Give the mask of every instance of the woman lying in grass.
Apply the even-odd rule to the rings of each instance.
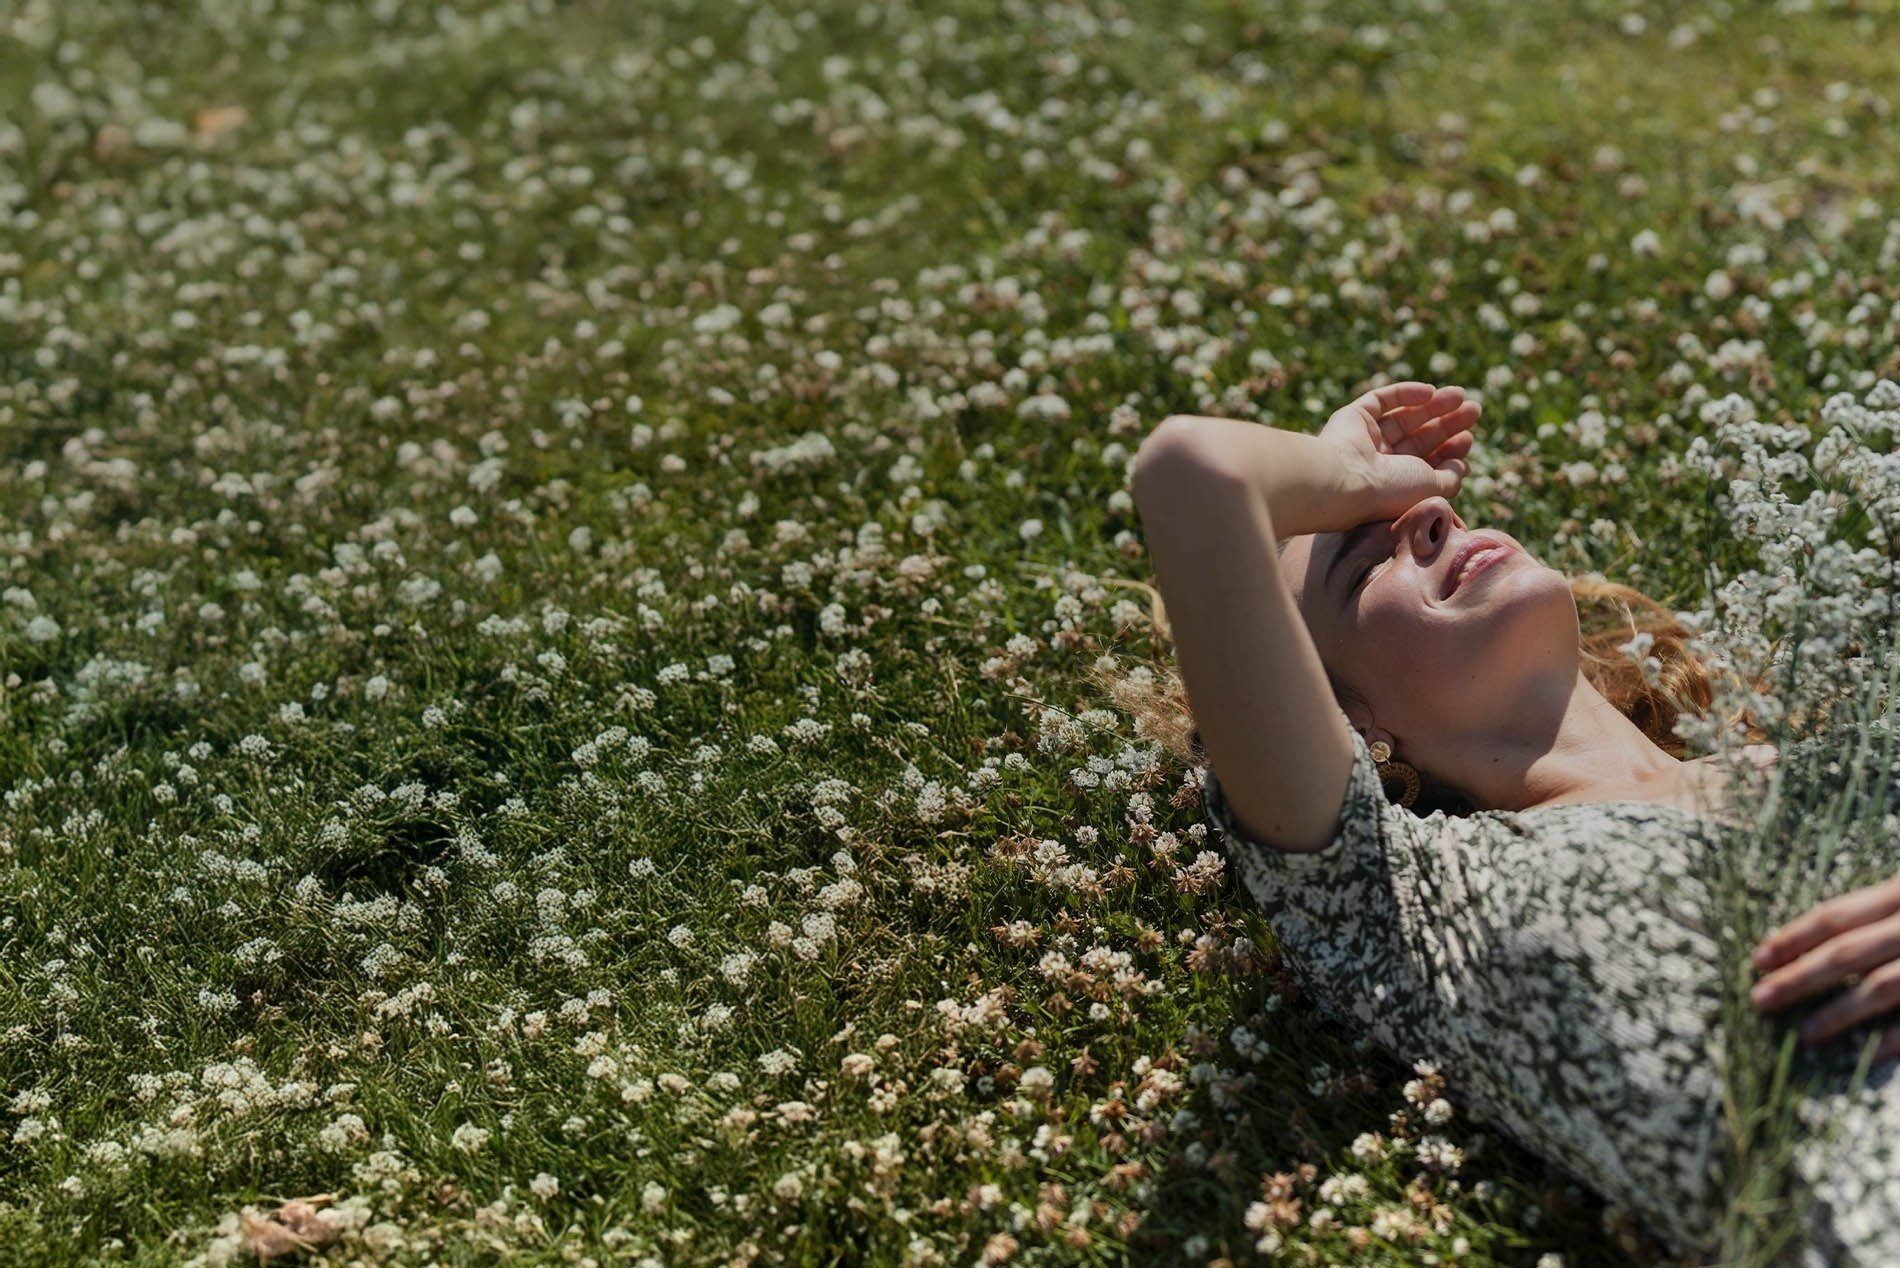
[[[1708,1251],[1723,1215],[1718,1141],[1724,1107],[1717,1061],[1721,977],[1698,855],[1764,794],[1787,755],[1767,743],[1687,761],[1673,730],[1677,703],[1708,704],[1709,680],[1666,621],[1649,667],[1582,640],[1576,598],[1611,594],[1652,613],[1662,609],[1629,588],[1570,578],[1541,564],[1507,533],[1468,527],[1453,509],[1480,409],[1457,388],[1406,381],[1365,393],[1311,436],[1222,418],[1170,417],[1143,443],[1132,479],[1207,770],[1206,811],[1313,996],[1403,1061],[1437,1060],[1479,1114],[1586,1180],[1688,1254]],[[1900,1001],[1900,881],[1839,897],[1761,943],[1756,1006],[1774,1011],[1845,986],[1814,1018],[1816,1042],[1847,1035]],[[1799,1220],[1806,1251],[1831,1263],[1900,1264],[1900,1102],[1880,1092],[1884,1118],[1806,1171],[1815,1179]],[[1900,1026],[1885,1030],[1868,1086],[1884,1088],[1900,1051]]]

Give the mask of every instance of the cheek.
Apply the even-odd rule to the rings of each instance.
[[[1414,663],[1439,657],[1458,647],[1469,635],[1443,612],[1426,607],[1422,595],[1399,584],[1380,585],[1376,582],[1363,591],[1349,638],[1364,655]]]

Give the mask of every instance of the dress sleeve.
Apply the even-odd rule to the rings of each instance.
[[[1698,917],[1707,908],[1692,861],[1699,819],[1674,807],[1634,802],[1561,804],[1529,810],[1418,814],[1387,799],[1364,738],[1353,731],[1354,759],[1333,841],[1315,853],[1286,853],[1244,835],[1210,767],[1203,776],[1204,812],[1272,929],[1279,950],[1318,1009],[1405,1062],[1440,1062],[1461,1106],[1645,1217],[1679,1245],[1691,1245],[1711,1225],[1710,1153],[1721,1104],[1708,1040],[1718,1021],[1714,947]]]
[[[1204,813],[1226,842],[1227,854],[1273,930],[1281,952],[1322,1011],[1369,1030],[1376,1041],[1396,1053],[1415,1047],[1418,1035],[1404,1014],[1424,1006],[1438,895],[1422,862],[1458,846],[1472,824],[1441,811],[1422,817],[1388,799],[1363,735],[1351,730],[1354,758],[1332,840],[1318,851],[1289,853],[1252,838],[1239,826],[1211,765],[1203,775]]]

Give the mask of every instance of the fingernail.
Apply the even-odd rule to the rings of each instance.
[[[1757,984],[1750,992],[1751,1002],[1759,1007],[1765,1005],[1773,995],[1773,988],[1765,984]]]

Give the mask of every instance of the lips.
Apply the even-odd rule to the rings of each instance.
[[[1486,535],[1473,535],[1453,556],[1445,573],[1445,581],[1440,600],[1447,599],[1458,588],[1460,574],[1467,561],[1482,551],[1508,551],[1513,548],[1509,543],[1495,537]]]

